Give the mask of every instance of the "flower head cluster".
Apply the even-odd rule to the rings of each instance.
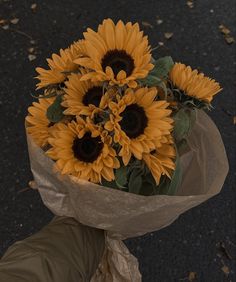
[[[47,60],[49,69],[37,68],[39,82],[36,89],[43,89],[43,94],[39,96],[39,101],[31,106],[27,118],[27,130],[37,144],[45,150],[47,155],[54,160],[57,168],[63,174],[69,174],[96,183],[103,183],[103,180],[110,182],[116,180],[116,172],[123,167],[127,167],[127,176],[138,163],[151,174],[156,184],[159,185],[162,175],[171,178],[175,167],[176,152],[172,135],[173,127],[173,112],[184,106],[183,96],[187,102],[193,98],[200,103],[209,103],[214,95],[220,90],[219,84],[212,80],[184,65],[171,63],[168,59],[154,61],[152,57],[151,50],[148,39],[140,29],[138,24],[126,23],[119,21],[115,24],[110,18],[100,24],[97,31],[88,28],[84,35],[84,39],[77,41],[68,48],[60,51],[59,55],[53,54],[51,59]]]

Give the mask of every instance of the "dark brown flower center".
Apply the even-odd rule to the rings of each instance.
[[[123,111],[121,115],[122,119],[119,123],[121,127],[121,128],[126,134],[129,138],[135,138],[139,136],[144,133],[145,128],[147,127],[148,121],[145,111],[142,107],[136,104],[132,104],[128,106],[127,106],[125,110]]]
[[[62,82],[58,84],[58,90],[59,90],[65,87],[65,85],[66,87],[65,82]],[[65,81],[66,81],[66,80],[65,79]]]
[[[102,87],[97,86],[89,89],[84,96],[82,101],[85,106],[88,106],[89,104],[96,105],[94,106],[99,107],[100,102],[103,94],[103,90]]]
[[[48,128],[53,126],[55,123],[56,122],[49,122],[48,124]]]
[[[130,76],[135,66],[134,65],[134,61],[132,57],[123,50],[115,50],[117,49],[108,51],[102,59],[101,66],[102,64],[103,71],[105,71],[106,67],[109,66],[111,67],[115,76],[122,70],[126,72],[127,76]]]
[[[81,139],[77,138],[74,140],[72,148],[75,157],[79,160],[84,162],[91,163],[95,161],[99,156],[103,148],[103,144],[100,137],[96,137],[96,138],[91,137],[91,133],[86,133]]]

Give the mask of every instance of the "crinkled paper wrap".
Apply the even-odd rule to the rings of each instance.
[[[53,168],[53,161],[48,158],[40,148],[35,145],[28,135],[28,144],[31,166],[31,168],[37,188],[45,205],[56,215],[73,217],[83,224],[93,227],[106,230],[108,239],[107,243],[108,251],[114,250],[113,256],[110,254],[108,263],[110,271],[115,273],[114,266],[116,266],[116,270],[121,273],[129,263],[129,269],[137,268],[137,261],[121,244],[120,240],[141,235],[164,228],[177,219],[179,215],[205,201],[220,192],[228,171],[228,162],[224,146],[219,131],[211,119],[205,112],[198,110],[196,116],[196,122],[187,140],[190,150],[181,156],[180,159],[183,175],[181,184],[175,196],[160,195],[152,196],[142,196],[130,193],[119,191],[67,176],[63,176]],[[136,270],[136,277],[133,270],[133,278],[127,278],[128,274],[122,278],[114,278],[116,274],[105,280],[99,280],[99,278],[95,281],[133,281],[137,282],[142,280],[140,274]]]

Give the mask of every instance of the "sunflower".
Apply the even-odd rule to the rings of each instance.
[[[49,98],[45,99],[39,99],[39,102],[33,102],[32,107],[31,105],[28,109],[29,114],[26,118],[27,123],[28,123],[27,129],[27,133],[31,135],[33,139],[38,146],[43,147],[48,144],[48,139],[55,125],[48,120],[46,114],[48,107],[53,103],[54,99],[55,98]]]
[[[47,151],[47,155],[51,158],[56,161],[56,167],[60,170],[62,174],[70,174],[82,179],[97,183],[101,182],[102,178],[106,179],[107,181],[111,181],[115,178],[114,173],[114,169],[119,168],[119,162],[116,156],[115,150],[111,147],[112,139],[103,131],[101,131],[87,119],[86,121],[79,117],[78,116],[77,122],[73,121],[67,124],[58,124],[57,130],[54,130],[50,139],[49,137],[49,142],[52,148]]]
[[[140,31],[138,23],[133,24],[129,22],[125,25],[121,20],[115,25],[111,19],[107,19],[98,27],[98,31],[96,32],[89,28],[87,30],[84,34],[85,42],[85,47],[87,56],[75,60],[76,63],[92,71],[83,76],[82,80],[90,79],[93,81],[109,81],[110,85],[117,85],[122,86],[126,84],[132,88],[136,88],[137,84],[136,79],[142,78],[146,77],[149,71],[153,68],[153,64],[151,64],[151,54],[147,36],[143,36],[143,32]]]
[[[157,185],[159,184],[161,176],[166,174],[170,179],[175,166],[174,160],[176,156],[176,154],[175,149],[173,145],[173,141],[165,144],[163,144],[150,153],[144,153],[142,157],[147,166],[150,170],[155,180]]]
[[[51,85],[60,84],[64,87],[64,81],[65,81],[68,74],[67,73],[74,71],[78,69],[78,65],[76,65],[73,61],[78,57],[82,56],[84,53],[84,40],[79,40],[73,44],[68,48],[64,49],[60,49],[59,55],[57,54],[53,54],[51,59],[47,59],[48,65],[50,69],[45,69],[38,67],[37,66],[36,70],[39,74],[36,78],[40,80],[40,81],[37,85],[37,89],[43,88],[48,86]]]
[[[181,90],[187,95],[202,101],[209,103],[212,101],[214,95],[221,91],[222,89],[219,84],[215,80],[205,76],[204,75],[203,73],[198,73],[198,70],[192,70],[191,67],[180,63],[175,63],[170,73],[170,78],[173,84]]]
[[[124,96],[117,102],[112,101],[108,104],[111,111],[110,120],[106,122],[105,127],[108,131],[114,131],[114,142],[120,144],[121,148],[118,155],[121,156],[124,164],[127,165],[132,155],[138,159],[141,160],[144,153],[148,153],[160,146],[163,142],[167,142],[166,135],[170,135],[173,125],[172,127],[173,120],[170,118],[171,110],[167,109],[169,104],[165,101],[154,101],[157,94],[157,88],[146,88],[148,87],[135,90],[128,88],[125,92]]]
[[[70,46],[70,49],[73,55],[73,57],[82,57],[86,55],[85,40],[79,40],[75,42]]]
[[[107,95],[103,95],[103,85],[99,82],[84,81],[80,81],[82,74],[73,74],[68,77],[68,81],[64,84],[66,84],[65,93],[62,104],[66,109],[63,114],[70,115],[84,115],[91,116],[95,113],[99,111],[99,106],[102,110]],[[83,71],[82,69],[82,73],[86,73]]]

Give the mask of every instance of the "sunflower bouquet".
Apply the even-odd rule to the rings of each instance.
[[[170,56],[155,59],[152,55],[152,50],[147,38],[140,29],[138,23],[133,24],[129,22],[125,24],[120,20],[116,24],[110,19],[106,19],[98,27],[97,31],[88,28],[84,34],[84,39],[75,42],[67,48],[47,59],[48,69],[36,68],[38,81],[37,88],[41,92],[35,97],[39,100],[29,107],[26,122],[31,166],[36,185],[46,205],[56,214],[76,217],[83,224],[107,230],[110,238],[125,238],[139,235],[162,228],[170,223],[186,210],[204,201],[219,192],[223,184],[228,168],[223,144],[219,133],[213,123],[203,110],[211,108],[212,98],[222,89],[216,81],[181,63],[175,63]],[[135,279],[126,281],[140,281],[138,274]],[[204,172],[210,168],[208,175]]]

